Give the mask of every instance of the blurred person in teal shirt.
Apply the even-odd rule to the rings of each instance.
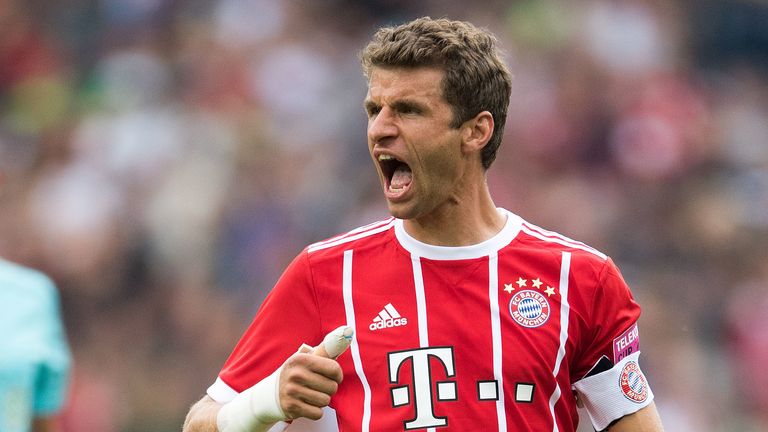
[[[5,260],[0,259],[0,432],[56,432],[55,416],[63,407],[67,392],[71,361],[71,356],[61,318],[58,292],[53,282],[42,273]]]

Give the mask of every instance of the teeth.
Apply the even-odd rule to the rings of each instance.
[[[385,161],[392,160],[396,159],[394,157],[390,155],[382,154],[383,155],[379,155],[378,160],[381,161]]]

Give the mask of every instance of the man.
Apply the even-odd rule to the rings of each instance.
[[[62,408],[66,395],[71,358],[61,320],[57,290],[50,279],[41,273],[4,260],[0,259],[0,432],[52,432],[57,430],[54,416]]]
[[[638,307],[611,259],[590,247],[535,226],[494,205],[484,177],[500,145],[510,92],[510,74],[499,56],[492,35],[463,22],[423,18],[400,26],[380,29],[361,55],[369,87],[364,106],[368,115],[368,144],[392,217],[307,247],[288,267],[205,396],[189,412],[184,431],[263,431],[282,419],[319,418],[327,404],[335,408],[339,431],[453,430],[458,431],[574,431],[578,422],[577,399],[586,406],[596,430],[657,431],[662,429],[647,382],[638,365]],[[350,350],[333,359],[343,347],[325,352],[342,331],[353,332]],[[319,344],[325,333],[345,324],[312,351],[301,343]]]

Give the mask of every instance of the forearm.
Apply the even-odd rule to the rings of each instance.
[[[183,427],[183,432],[218,432],[217,425],[217,415],[222,406],[218,403],[206,395],[199,401],[192,406],[185,420]]]
[[[330,403],[330,398],[336,391],[343,377],[342,369],[335,360],[351,343],[353,332],[350,327],[341,326],[327,335],[318,347],[303,346],[300,351],[292,356],[277,370],[251,387],[237,394],[232,400],[225,404],[221,404],[206,396],[190,408],[183,427],[183,432],[266,432],[280,421],[302,417],[317,420],[322,416],[322,409]],[[283,411],[283,404],[287,407],[288,412]]]
[[[263,401],[273,399],[277,396],[272,391],[265,391],[263,383],[270,387],[275,386],[268,380],[264,380],[252,388],[241,393],[231,402],[223,405],[206,396],[192,406],[186,418],[182,432],[266,432],[279,420],[283,419],[282,412],[279,416],[272,411],[276,409]],[[253,410],[253,405],[260,409]]]
[[[663,427],[661,421],[654,403],[651,404],[632,414],[622,418],[607,430],[610,432],[663,432]]]

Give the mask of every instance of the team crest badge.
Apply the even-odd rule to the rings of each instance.
[[[537,291],[529,290],[524,290],[516,293],[509,302],[509,311],[512,318],[519,324],[528,328],[534,328],[542,325],[549,319],[550,313],[550,307],[546,297]]]
[[[637,363],[633,361],[629,361],[623,368],[620,376],[619,383],[621,390],[625,397],[631,401],[638,403],[644,402],[648,396],[648,386],[646,380]]]

